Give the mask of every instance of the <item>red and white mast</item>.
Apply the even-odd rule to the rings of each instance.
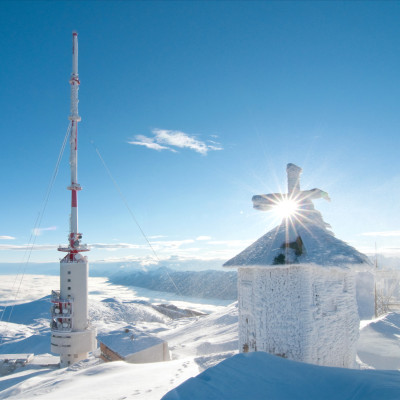
[[[72,73],[70,81],[71,89],[71,102],[69,119],[71,122],[70,147],[70,159],[71,183],[68,189],[71,190],[71,206],[69,242],[69,247],[60,247],[58,251],[66,251],[70,260],[75,259],[77,254],[82,251],[88,251],[87,246],[79,244],[82,236],[78,231],[78,191],[82,190],[78,182],[77,173],[77,165],[78,159],[77,155],[78,145],[78,122],[82,120],[78,112],[78,93],[80,84],[78,70],[78,36],[76,32],[73,32],[72,63]]]
[[[71,192],[71,204],[70,227],[67,246],[60,246],[57,250],[68,253],[60,262],[60,290],[52,291],[51,351],[60,355],[60,366],[64,367],[88,357],[88,352],[96,350],[96,329],[90,325],[88,318],[88,273],[89,267],[87,258],[79,253],[89,250],[87,246],[80,243],[82,236],[78,231],[78,192],[81,188],[77,181],[78,123],[81,119],[78,112],[78,94],[80,82],[78,72],[78,34],[73,31],[72,64],[72,73],[70,81],[71,89],[71,103],[69,119],[71,123],[70,144],[70,161],[71,183],[68,187]]]

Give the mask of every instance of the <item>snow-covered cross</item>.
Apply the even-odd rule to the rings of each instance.
[[[323,198],[330,201],[328,193],[316,188],[309,190],[300,190],[300,174],[302,173],[302,169],[294,164],[290,163],[287,165],[288,189],[288,194],[276,193],[253,196],[252,200],[254,208],[261,211],[269,211],[284,201],[292,201],[296,203],[298,210],[302,210],[315,211],[313,205],[312,200]]]

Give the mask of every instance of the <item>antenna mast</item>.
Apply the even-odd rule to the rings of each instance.
[[[68,118],[71,122],[70,147],[70,160],[71,184],[66,188],[71,191],[71,203],[70,226],[70,231],[68,239],[69,245],[68,247],[59,247],[58,250],[61,251],[68,252],[67,257],[72,261],[80,258],[78,254],[83,251],[90,251],[86,245],[81,245],[82,234],[78,232],[78,192],[82,189],[77,180],[77,168],[78,158],[77,154],[78,146],[78,124],[81,120],[78,111],[78,102],[79,104],[78,93],[80,84],[78,70],[78,36],[77,32],[73,32],[72,63],[72,74],[69,82],[71,86],[71,97],[70,114]]]

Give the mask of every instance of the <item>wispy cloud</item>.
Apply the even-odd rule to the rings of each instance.
[[[128,243],[93,243],[89,245],[90,248],[95,249],[107,249],[111,250],[124,249],[136,249],[145,248],[145,245],[141,245]]]
[[[1,237],[0,235],[0,240],[15,240],[16,238],[11,236],[3,235]]]
[[[189,244],[194,243],[194,239],[185,239],[181,240],[175,240],[165,241],[167,240],[155,241],[151,242],[152,247],[157,250],[175,250],[181,247],[181,246]]]
[[[130,141],[127,143],[134,145],[138,145],[147,147],[147,148],[159,151],[164,150],[169,150],[173,152],[177,151],[167,146],[163,146],[156,142],[156,138],[152,137],[154,138],[147,137],[143,135],[138,135],[134,137],[137,140]]]
[[[140,135],[135,136],[134,140],[127,142],[130,144],[144,146],[151,149],[159,151],[164,150],[168,150],[173,152],[177,152],[174,148],[185,148],[193,150],[205,156],[210,151],[223,150],[222,146],[214,140],[202,141],[194,136],[180,131],[160,129],[153,129],[152,132],[153,136],[151,137]]]
[[[53,231],[57,230],[57,227],[55,226],[50,226],[52,227],[42,228],[37,228],[33,229],[33,234],[37,236],[41,235],[43,233],[41,232],[48,231]]]
[[[371,232],[367,232],[360,234],[364,236],[383,237],[399,237],[400,235],[400,230],[395,230],[397,231],[389,231]]]
[[[198,241],[205,241],[213,239],[209,236],[199,236],[195,239]]]
[[[223,245],[228,247],[232,247],[241,248],[243,249],[251,244],[254,240],[216,240],[214,241],[209,241],[208,244],[213,245]]]
[[[57,249],[58,245],[51,245],[47,244],[41,245],[24,244],[20,245],[4,245],[0,244],[0,250],[49,250],[53,250]]]

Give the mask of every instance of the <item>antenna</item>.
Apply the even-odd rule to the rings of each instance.
[[[68,252],[67,256],[71,261],[80,259],[79,252],[90,250],[86,245],[81,245],[82,234],[78,232],[78,192],[82,189],[78,182],[77,174],[78,162],[78,124],[81,120],[78,111],[78,102],[79,104],[78,93],[80,84],[78,70],[78,36],[77,32],[73,32],[72,61],[72,74],[69,82],[71,86],[71,97],[70,114],[68,118],[71,122],[70,147],[70,161],[71,183],[66,189],[71,190],[71,203],[70,226],[70,230],[68,240],[69,244],[68,247],[59,247],[58,251]]]
[[[70,229],[67,246],[59,246],[58,250],[68,254],[60,261],[60,290],[52,291],[51,300],[52,304],[51,311],[52,316],[51,327],[51,351],[60,355],[60,366],[64,367],[88,357],[88,352],[96,350],[96,329],[90,325],[88,318],[88,275],[89,267],[87,258],[79,253],[90,250],[87,246],[80,243],[82,236],[78,230],[78,192],[81,188],[77,181],[78,123],[81,119],[78,112],[78,94],[80,82],[78,72],[78,34],[73,31],[72,62],[72,74],[69,82],[71,86],[71,102],[69,119],[71,127],[70,140],[70,162],[71,182],[67,189],[71,191],[71,202]]]

